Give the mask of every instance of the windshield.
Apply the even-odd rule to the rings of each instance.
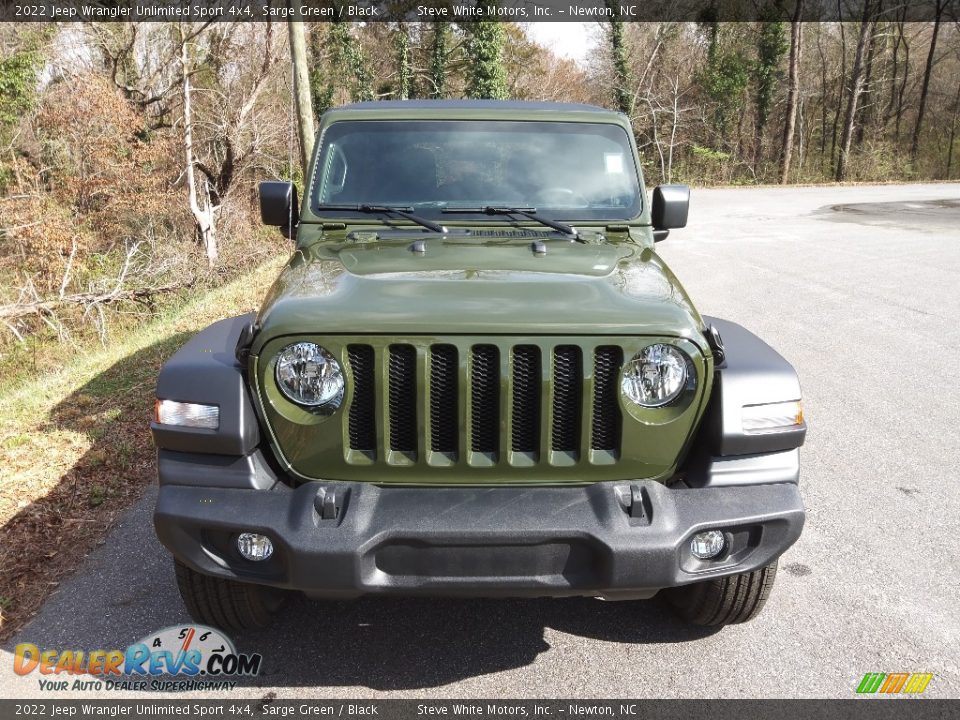
[[[356,216],[350,209],[329,209],[322,205],[375,205],[407,207],[422,217],[451,219],[443,210],[491,206],[535,208],[538,216],[566,220],[628,220],[641,213],[638,177],[628,136],[623,128],[614,124],[530,121],[339,121],[324,131],[311,204],[320,215]],[[509,217],[498,217],[488,222],[509,221]]]

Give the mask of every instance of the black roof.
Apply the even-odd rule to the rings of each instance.
[[[479,109],[488,108],[525,110],[612,113],[617,111],[588,104],[534,101],[458,99],[453,100],[441,99],[418,99],[416,100],[394,100],[363,102],[354,103],[332,108],[336,110],[369,110],[378,109],[389,110],[422,108],[427,109]]]

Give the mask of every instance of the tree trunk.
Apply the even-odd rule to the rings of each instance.
[[[957,86],[957,93],[955,98],[953,115],[949,140],[948,152],[946,168],[945,179],[949,180],[951,176],[954,150],[957,132],[958,118],[960,115],[960,83]]]
[[[679,88],[680,82],[680,78],[678,75],[672,82],[673,101],[672,106],[672,119],[670,139],[668,147],[667,173],[666,182],[668,184],[672,183],[672,171],[674,151],[676,144],[676,137],[680,116],[679,104],[680,92]]]
[[[853,68],[851,76],[851,84],[839,154],[836,167],[835,180],[840,182],[845,179],[858,108],[858,102],[863,89],[864,79],[863,74],[864,56],[872,24],[870,20],[871,4],[868,0],[864,7],[864,13],[861,21]]]
[[[307,63],[304,27],[302,21],[290,20],[288,24],[290,49],[294,72],[294,83],[295,105],[301,153],[301,165],[303,176],[307,175],[314,144],[314,127],[309,72]],[[291,0],[291,8],[295,14],[299,14],[300,4],[299,0]]]
[[[901,133],[901,127],[905,105],[904,98],[907,84],[910,73],[910,47],[904,32],[904,22],[899,22],[899,31],[904,47],[904,67],[896,104],[895,137],[895,144],[899,145]]]
[[[667,175],[666,170],[666,160],[663,151],[662,145],[659,139],[657,114],[653,104],[652,94],[648,93],[645,99],[650,110],[651,116],[651,130],[652,142],[659,155],[661,173],[660,174],[660,182],[665,184]]]
[[[395,36],[395,43],[397,55],[398,77],[398,97],[402,100],[409,100],[412,96],[413,71],[411,65],[409,36],[406,24],[401,22],[398,26]]]
[[[468,48],[470,64],[467,74],[467,97],[479,99],[507,99],[509,95],[506,72],[503,62],[503,51],[506,39],[506,34],[502,23],[495,21],[478,21],[469,25],[470,38]]]
[[[821,100],[820,104],[821,114],[820,160],[821,170],[826,152],[827,126],[828,128],[827,114],[828,106],[827,69],[826,58],[822,43],[823,27],[817,28],[817,44],[818,52],[821,62]]]
[[[633,98],[628,88],[632,84],[630,74],[628,58],[623,32],[623,25],[619,17],[619,0],[605,0],[605,5],[613,14],[610,21],[610,32],[614,70],[615,85],[614,90],[614,100],[619,111],[629,116],[633,110]]]
[[[323,60],[326,54],[324,45],[327,40],[326,34],[322,25],[315,22],[310,29],[308,37],[310,93],[315,124],[319,122],[321,116],[332,104],[334,88],[331,82],[324,75],[323,68]]]
[[[810,142],[811,129],[806,119],[805,101],[802,94],[798,100],[797,117],[797,163],[798,167],[803,168],[805,163],[806,149]]]
[[[920,138],[928,94],[929,84],[933,66],[938,34],[943,12],[946,5],[946,0],[938,1],[935,7],[935,17],[930,45],[924,74],[911,147],[911,159],[915,162],[918,156]]]
[[[888,29],[893,40],[890,79],[889,84],[888,99],[884,113],[883,123],[885,131],[896,111],[897,85],[900,69],[900,49],[903,39],[903,22],[896,22],[888,23]],[[904,7],[901,12],[905,12],[906,8]],[[898,18],[901,11],[898,11],[897,16]]]
[[[789,60],[787,105],[782,144],[780,175],[780,182],[785,185],[788,181],[791,163],[799,92],[799,72],[802,46],[802,14],[803,0],[797,0],[796,6],[791,25],[791,38]]]
[[[218,252],[215,221],[217,208],[212,203],[207,182],[204,183],[203,202],[202,208],[198,200],[198,192],[194,167],[193,144],[192,99],[190,78],[191,72],[186,39],[182,39],[180,60],[182,75],[184,149],[185,157],[185,172],[191,212],[194,216],[197,232],[204,247],[210,267],[214,267],[218,259]]]
[[[757,59],[753,73],[756,84],[755,107],[755,132],[752,161],[754,178],[761,176],[764,156],[763,149],[763,141],[775,89],[778,82],[777,73],[783,53],[786,49],[783,22],[761,21],[758,30]]]
[[[868,41],[868,47],[865,66],[865,77],[858,116],[858,122],[854,141],[854,145],[859,148],[862,144],[865,136],[866,126],[870,124],[872,119],[873,88],[873,74],[878,22],[878,16],[875,16],[871,25]],[[882,0],[879,0],[877,8],[878,14],[882,9]]]
[[[446,23],[439,21],[433,23],[433,42],[431,54],[431,97],[441,99],[446,97],[446,74],[447,52],[447,38]]]
[[[847,75],[846,62],[846,42],[845,23],[841,22],[839,24],[841,47],[841,62],[840,73],[837,86],[837,93],[836,108],[834,113],[831,136],[831,167],[835,170],[835,165],[837,154],[837,140],[839,121],[841,116],[844,97],[844,81]],[[838,9],[841,3],[838,0]]]

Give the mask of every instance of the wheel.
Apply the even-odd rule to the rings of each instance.
[[[273,614],[283,602],[285,594],[282,590],[217,578],[201,574],[175,560],[175,573],[179,591],[189,614],[196,622],[225,630],[239,631],[263,629],[269,625]]]
[[[717,579],[669,589],[665,594],[665,599],[684,620],[696,625],[715,626],[747,622],[759,614],[766,602],[775,581],[778,563],[774,562],[758,570]]]

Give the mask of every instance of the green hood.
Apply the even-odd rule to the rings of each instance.
[[[520,239],[506,234],[493,239],[425,237],[423,254],[410,250],[416,235],[371,242],[325,242],[298,250],[274,284],[259,315],[259,331],[253,349],[254,354],[273,337],[311,333],[425,334],[568,335],[655,335],[688,338],[703,348],[702,321],[678,281],[655,252],[629,241],[588,244],[545,238],[546,254],[538,256],[532,250],[529,234]]]

